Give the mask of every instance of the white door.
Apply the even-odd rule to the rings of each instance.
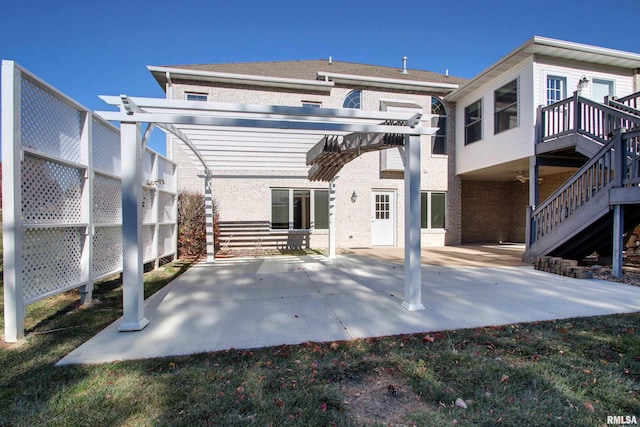
[[[396,243],[395,234],[396,224],[396,215],[395,192],[391,191],[374,191],[372,194],[372,213],[371,242],[372,246],[394,246]]]

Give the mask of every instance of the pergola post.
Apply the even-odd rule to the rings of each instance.
[[[206,234],[207,263],[215,263],[215,215],[213,203],[212,184],[212,177],[207,173],[205,177],[205,212]]]
[[[328,246],[329,258],[332,259],[336,257],[336,199],[335,180],[331,180],[329,183],[329,225]]]
[[[421,300],[421,206],[420,185],[421,175],[421,143],[419,135],[405,135],[405,157],[404,186],[405,206],[404,210],[405,220],[405,267],[404,290],[404,301],[401,306],[410,311],[425,310]]]
[[[2,61],[1,117],[2,121],[2,155],[4,159],[2,188],[3,192],[3,219],[2,224],[4,280],[4,334],[6,342],[16,342],[24,338],[25,305],[24,301],[22,273],[23,266],[22,255],[23,250],[22,215],[22,194],[20,186],[22,173],[21,150],[21,78],[20,71],[14,65],[13,61]]]
[[[123,321],[118,330],[123,331],[133,331],[142,330],[149,322],[144,315],[143,247],[142,206],[143,202],[142,183],[142,136],[140,123],[121,122],[121,130],[122,212],[123,252]]]

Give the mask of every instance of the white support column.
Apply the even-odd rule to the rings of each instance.
[[[123,231],[123,321],[118,330],[122,331],[133,331],[142,330],[149,322],[144,315],[143,249],[142,204],[143,200],[142,187],[142,144],[141,127],[139,123],[128,123],[122,122],[121,127],[122,212]]]
[[[82,221],[88,224],[85,234],[81,260],[81,275],[84,285],[79,287],[80,298],[81,304],[90,304],[92,301],[92,294],[94,285],[92,272],[93,264],[93,237],[94,233],[93,220],[93,191],[94,173],[92,161],[92,135],[93,117],[90,112],[84,112],[84,123],[80,142],[81,150],[81,162],[86,165],[82,194],[81,209]]]
[[[336,256],[336,199],[335,182],[333,179],[329,184],[329,215],[328,246],[329,258],[333,260]]]
[[[410,311],[422,310],[426,308],[422,305],[421,294],[421,198],[420,192],[421,168],[421,143],[419,135],[405,135],[405,166],[404,177],[405,185],[404,189],[405,203],[405,259],[404,300],[401,306]]]
[[[215,219],[214,216],[215,214],[213,205],[212,182],[211,177],[207,174],[205,177],[205,211],[206,233],[207,263],[215,263],[215,232],[214,223]]]
[[[13,61],[2,61],[2,88],[1,95],[2,131],[2,155],[4,162],[2,170],[3,210],[3,265],[4,287],[4,320],[5,342],[16,342],[24,338],[24,326],[25,308],[23,296],[22,269],[23,232],[22,217],[21,168],[21,74],[19,69],[15,66]]]

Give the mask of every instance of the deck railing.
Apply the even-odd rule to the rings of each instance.
[[[616,100],[610,100],[611,105],[601,104],[579,96],[578,92],[574,92],[574,96],[541,108],[540,141],[545,142],[556,138],[574,133],[583,134],[605,145],[615,129],[621,128],[632,129],[640,126],[640,111],[633,111],[640,103],[640,93]]]
[[[626,132],[619,130],[614,133],[614,137],[602,147],[600,151],[581,168],[562,186],[535,209],[530,214],[530,245],[556,228],[582,207],[599,194],[613,187],[627,187],[640,185],[640,130]]]

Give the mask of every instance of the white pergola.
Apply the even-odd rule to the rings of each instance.
[[[153,127],[157,127],[181,140],[202,164],[206,174],[207,262],[214,262],[211,183],[214,159],[206,154],[213,144],[221,144],[229,131],[246,133],[250,135],[265,134],[272,141],[293,134],[299,134],[318,142],[306,155],[308,164],[313,166],[308,171],[310,180],[328,181],[330,194],[335,194],[334,177],[343,165],[363,152],[403,145],[405,154],[405,270],[403,307],[409,311],[425,309],[421,301],[421,254],[420,205],[421,150],[420,135],[433,135],[438,128],[421,127],[420,115],[413,112],[378,112],[344,109],[220,103],[121,96],[101,96],[108,104],[119,107],[119,111],[100,111],[95,113],[109,121],[120,122],[122,167],[123,275],[123,300],[124,318],[120,331],[142,330],[148,323],[144,311],[142,247],[138,244],[142,239],[142,194],[140,184],[142,180],[142,151]],[[334,202],[329,205],[329,257],[335,257],[336,211]],[[144,137],[141,126],[148,123]]]

